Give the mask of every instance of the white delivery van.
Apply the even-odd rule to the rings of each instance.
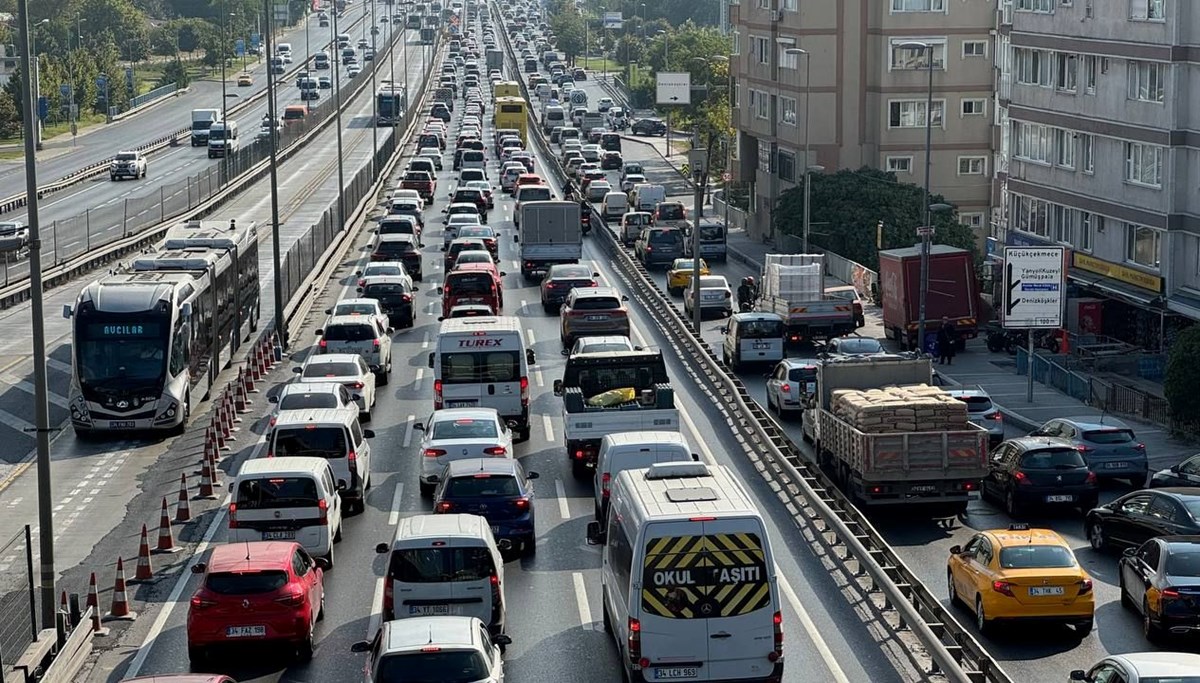
[[[557,126],[561,126],[565,127],[568,125],[566,121],[566,114],[563,107],[558,105],[547,105],[544,110],[542,120],[542,127],[543,133],[547,135]]]
[[[529,439],[530,412],[529,366],[536,363],[534,352],[527,348],[519,318],[508,316],[485,316],[446,319],[441,324],[434,352],[429,354],[428,364],[434,371],[434,409],[476,407],[494,408],[503,420],[516,422],[515,432],[519,441]]]
[[[661,431],[638,431],[605,435],[601,443],[595,473],[594,500],[595,519],[603,523],[607,514],[612,482],[623,470],[646,468],[657,463],[670,462],[694,462],[700,458],[691,452],[685,439],[679,432]]]
[[[285,63],[291,63],[293,57],[291,44],[286,42],[281,42],[276,45],[276,54],[284,59]]]
[[[273,541],[278,540],[295,541],[313,556],[326,557],[333,566],[333,544],[342,540],[342,505],[334,475],[328,461],[318,457],[279,457],[252,459],[243,463],[230,487],[231,497],[228,514],[229,542]]]
[[[622,192],[610,192],[606,194],[602,204],[602,212],[603,218],[607,221],[618,219],[622,217],[629,209],[629,204],[627,195]]]
[[[620,472],[613,485],[607,522],[588,523],[588,543],[602,544],[601,597],[605,631],[612,634],[628,680],[685,680],[694,681],[783,680],[783,633],[779,590],[770,540],[761,514],[729,468],[697,462],[671,462]]]
[[[370,479],[371,450],[367,440],[374,437],[374,432],[361,428],[357,408],[337,409],[305,409],[281,412],[268,436],[268,458],[296,456],[321,458],[328,462],[336,479],[335,486],[346,501],[346,512],[362,512],[365,508],[365,495],[371,484]]]
[[[421,616],[466,616],[480,618],[493,636],[504,632],[505,618],[503,560],[487,519],[469,514],[429,514],[403,518],[397,526],[393,541],[376,545],[376,553],[388,555],[381,612],[383,622]]]
[[[208,153],[208,158],[214,158],[230,156],[238,152],[240,148],[239,135],[239,128],[236,121],[219,121],[213,123],[209,130]]]
[[[748,363],[765,363],[782,361],[786,355],[784,344],[784,320],[779,314],[763,312],[745,312],[732,315],[723,331],[722,356],[726,365],[735,371]]]
[[[659,203],[665,201],[665,188],[661,185],[647,183],[636,185],[633,190],[632,203],[632,210],[648,212],[653,213]]]

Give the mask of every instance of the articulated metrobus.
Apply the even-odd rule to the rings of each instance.
[[[74,307],[64,306],[64,316],[73,319],[72,372],[69,405],[72,424],[78,434],[139,430],[183,432],[196,401],[206,399],[218,374],[258,325],[260,315],[258,234],[254,223],[192,221],[172,228],[157,246],[135,258],[127,267],[84,286]]]
[[[518,130],[522,143],[528,146],[528,106],[525,100],[519,97],[497,97],[493,108],[495,129],[514,129]]]

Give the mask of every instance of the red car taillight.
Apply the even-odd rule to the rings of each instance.
[[[393,610],[393,583],[390,577],[385,577],[385,583],[382,609],[385,614],[390,615]]]
[[[454,508],[454,504],[449,501],[441,501],[436,505],[434,509],[435,513],[446,513],[451,512]]]
[[[229,517],[228,528],[233,529],[239,528],[237,518],[237,504],[231,502],[229,505],[228,519]]]
[[[1089,471],[1087,476],[1085,480],[1085,485],[1096,485],[1098,482],[1098,478],[1095,472]]]
[[[347,455],[348,463],[349,468],[352,473],[356,473],[357,469],[357,456],[356,451],[349,451]]]
[[[610,496],[611,473],[606,472],[602,474],[602,479],[601,483],[602,487],[602,497],[607,498]]]
[[[358,390],[360,390],[364,387],[364,383],[360,382],[356,382],[351,385],[351,388]]]
[[[1087,453],[1096,449],[1086,445],[1080,444],[1076,446],[1076,450],[1082,453]]]
[[[520,379],[521,404],[523,408],[527,408],[530,400],[529,381],[527,376],[522,376]]]
[[[203,609],[215,606],[217,603],[204,597],[203,594],[197,594],[192,597],[190,603],[192,609]]]
[[[319,519],[319,525],[326,526],[329,524],[328,515],[328,502],[323,499],[318,501]]]
[[[376,350],[377,351],[380,349],[381,345],[381,340],[379,339],[374,339],[373,342],[373,346]]]
[[[521,497],[523,498],[518,498],[513,501],[515,507],[517,511],[522,512],[527,512],[530,508],[530,500],[525,497]]]
[[[318,345],[320,349],[322,352],[327,348],[327,344],[326,340],[322,339],[321,338]]]
[[[298,607],[303,605],[305,600],[304,592],[293,592],[275,599],[274,602],[291,607]]]
[[[1014,472],[1013,477],[1019,485],[1032,485],[1032,482],[1028,476],[1028,475],[1020,471],[1016,471],[1018,472]]]
[[[1091,579],[1082,579],[1078,582],[1079,588],[1079,595],[1087,594],[1092,591],[1093,583]],[[1168,589],[1163,591],[1161,595],[1165,598],[1170,597],[1178,597],[1178,592],[1171,589]],[[1174,596],[1168,596],[1168,593],[1174,593]]]
[[[790,383],[783,383],[780,388],[783,393],[790,394],[791,390],[791,388]]]
[[[782,612],[775,612],[773,616],[774,642],[774,650],[768,655],[768,659],[772,662],[777,661],[783,654],[783,641],[782,616]]]
[[[491,456],[503,456],[507,455],[507,448],[500,446],[490,447],[484,449],[484,454]]]
[[[996,580],[992,582],[992,587],[994,591],[1010,597],[1015,597],[1012,590],[1013,584],[1009,582],[1000,580]]]
[[[641,657],[641,629],[640,620],[630,617],[628,620],[628,630],[629,630],[627,642],[628,657],[631,662],[642,664]]]
[[[447,454],[444,449],[428,448],[423,451],[423,457],[439,457]]]
[[[412,301],[412,295],[406,294],[401,298],[404,302],[408,303]]]
[[[443,406],[443,384],[442,380],[438,379],[434,383],[434,387],[435,397],[434,401],[436,409],[440,410]]]

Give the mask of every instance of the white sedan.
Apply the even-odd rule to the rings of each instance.
[[[268,399],[274,406],[271,413],[269,425],[274,426],[281,412],[289,410],[318,409],[338,409],[354,406],[358,398],[357,394],[351,391],[344,385],[332,382],[295,382],[282,385],[278,393]]]
[[[424,432],[421,443],[420,491],[423,496],[431,495],[438,482],[438,478],[446,464],[453,461],[470,458],[500,457],[509,458],[514,456],[512,431],[509,424],[502,420],[496,410],[491,408],[455,408],[434,411],[426,423],[416,423],[413,429]]]
[[[369,317],[382,324],[385,329],[390,326],[387,315],[383,310],[378,300],[367,298],[348,298],[338,302],[331,308],[325,310],[326,314],[332,317],[341,316],[360,316]],[[359,287],[363,286],[360,281]],[[364,276],[364,281],[368,276]]]
[[[717,311],[723,318],[732,315],[733,300],[732,291],[725,277],[718,275],[709,275],[700,277],[700,310],[702,317],[706,312]],[[684,301],[685,313],[690,319],[694,306],[694,290],[691,286],[685,290]]]
[[[376,402],[376,380],[375,375],[362,357],[356,354],[313,354],[308,357],[301,367],[294,368],[293,372],[298,373],[297,383],[339,383],[356,395],[355,401],[358,405],[360,414],[369,418]]]

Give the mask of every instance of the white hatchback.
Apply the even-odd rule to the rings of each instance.
[[[357,396],[356,401],[360,414],[369,417],[376,401],[376,377],[362,357],[356,354],[342,353],[310,355],[300,367],[294,368],[293,372],[298,373],[297,383],[324,382],[335,382],[343,385]]]
[[[423,433],[421,444],[420,490],[422,495],[428,496],[432,493],[445,466],[450,462],[463,459],[495,457],[510,458],[514,456],[513,437],[510,425],[500,418],[498,411],[492,408],[452,408],[434,411],[425,423],[416,423],[413,428]]]

